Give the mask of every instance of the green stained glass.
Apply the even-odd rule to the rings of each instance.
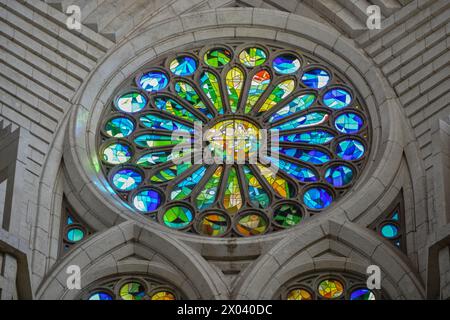
[[[236,228],[238,232],[244,236],[253,236],[263,234],[267,230],[268,226],[267,220],[260,215],[251,213],[250,214],[246,214],[240,217],[237,223]]]
[[[237,111],[244,81],[244,74],[240,68],[235,67],[229,70],[226,76],[226,83],[229,103],[231,111],[234,113]]]
[[[274,122],[282,119],[298,112],[308,109],[314,102],[317,97],[313,94],[304,94],[295,98],[289,103],[276,112],[270,117],[269,122]]]
[[[244,166],[243,169],[247,181],[248,187],[248,192],[250,200],[255,207],[263,209],[267,208],[270,203],[270,199],[267,193],[264,189],[251,170],[248,166]]]
[[[248,67],[253,67],[258,66],[264,63],[265,62],[267,57],[265,51],[259,48],[254,47],[252,48],[248,48],[242,51],[239,55],[239,59],[241,63]]]
[[[119,294],[120,296],[123,300],[142,300],[145,296],[145,289],[143,285],[137,282],[130,282],[125,284],[120,288]]]
[[[187,163],[182,163],[171,166],[160,170],[150,178],[150,182],[161,183],[167,182],[169,181],[180,175],[191,167],[192,165],[191,163],[185,162]]]
[[[220,214],[211,213],[204,215],[198,225],[198,228],[201,233],[208,236],[221,236],[227,231],[228,227],[228,222],[227,218]]]
[[[175,229],[179,229],[187,227],[193,219],[193,215],[192,211],[188,208],[183,206],[175,206],[170,208],[164,213],[163,217],[163,221],[165,225],[171,228]]]
[[[201,121],[199,119],[184,107],[182,106],[174,100],[170,98],[164,97],[157,97],[155,100],[155,104],[157,108],[161,110],[169,113],[173,115],[192,122],[199,121]]]
[[[108,121],[105,126],[105,133],[112,137],[121,138],[129,136],[133,131],[135,126],[133,122],[129,119],[124,117],[117,117]]]
[[[148,114],[141,117],[140,118],[141,123],[147,128],[165,130],[170,131],[181,130],[186,131],[192,133],[194,132],[193,128],[190,127],[176,121],[157,115],[152,114]]]
[[[174,145],[184,142],[189,142],[189,139],[183,139],[179,137],[173,137],[169,135],[144,134],[139,136],[138,136],[134,139],[134,143],[139,146],[142,147],[146,147],[150,148],[154,147],[158,147]]]
[[[296,205],[288,203],[290,204],[283,204],[277,207],[274,211],[273,219],[278,225],[286,228],[294,226],[298,224],[302,219],[302,211],[300,207]]]
[[[280,196],[284,198],[290,198],[293,196],[294,190],[290,183],[286,180],[275,173],[273,170],[258,163],[259,164],[256,164],[261,174],[267,181],[272,187],[275,192]]]
[[[270,130],[290,130],[309,127],[322,124],[329,119],[329,115],[324,112],[313,112],[294,119],[274,127]]]
[[[231,60],[232,55],[230,51],[226,49],[222,49],[221,48],[217,49],[210,50],[205,54],[204,59],[205,63],[210,66],[216,68],[221,67],[229,63]]]
[[[200,84],[203,91],[217,110],[219,114],[224,114],[222,99],[219,86],[219,82],[217,78],[213,73],[207,71],[203,73],[200,79]]]
[[[161,151],[153,152],[146,154],[142,155],[136,162],[136,164],[144,168],[150,168],[155,165],[181,158],[192,152],[190,148],[185,148],[182,152],[166,151]]]
[[[184,179],[174,187],[171,193],[171,200],[181,200],[187,198],[191,193],[193,189],[197,186],[204,175],[206,171],[206,167],[202,166],[201,168],[197,170],[189,176]]]
[[[271,82],[271,78],[270,73],[265,70],[261,70],[254,75],[252,79],[248,94],[247,100],[245,106],[245,113],[249,113],[252,109],[261,96],[265,91]]]
[[[273,90],[267,99],[261,107],[258,113],[262,113],[273,108],[278,103],[281,101],[293,91],[295,87],[295,81],[291,79],[288,79],[278,84]]]
[[[225,193],[223,199],[223,204],[228,213],[232,215],[236,214],[243,205],[243,201],[239,184],[238,177],[236,169],[232,167],[229,172],[226,186]]]
[[[203,210],[211,206],[215,202],[218,191],[218,188],[223,170],[223,166],[219,166],[215,171],[208,181],[205,185],[203,189],[198,195],[196,199],[196,204],[198,209]]]
[[[199,95],[195,89],[189,84],[185,82],[180,81],[175,84],[175,90],[179,97],[183,98],[184,99],[190,103],[193,107],[209,118],[210,118],[214,117],[212,115],[206,106],[201,99]]]

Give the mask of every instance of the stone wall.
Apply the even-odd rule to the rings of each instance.
[[[398,257],[382,244],[378,251],[386,250],[392,264],[401,265],[398,277],[392,276],[387,285],[416,289],[392,290],[397,298],[449,298],[450,272],[448,263],[450,190],[448,181],[449,164],[450,64],[450,4],[447,0],[369,1],[382,6],[383,20],[381,30],[361,30],[363,8],[350,5],[351,1],[216,1],[212,0],[134,1],[133,5],[121,6],[126,1],[91,1],[88,7],[83,7],[82,31],[68,31],[64,12],[68,5],[88,2],[60,0],[1,0],[1,45],[2,49],[0,115],[1,130],[9,125],[9,130],[19,135],[12,193],[12,228],[0,232],[0,242],[17,248],[24,258],[16,261],[26,268],[17,267],[23,274],[30,274],[29,292],[36,298],[67,298],[72,296],[64,294],[63,268],[71,259],[58,260],[59,228],[59,209],[63,192],[84,219],[97,230],[99,239],[95,236],[71,256],[83,255],[87,266],[96,265],[98,253],[90,254],[84,249],[112,232],[110,228],[127,220],[122,214],[111,220],[94,215],[87,195],[77,190],[77,184],[61,163],[67,147],[65,136],[70,127],[70,120],[89,81],[96,78],[104,84],[115,85],[102,78],[109,74],[107,62],[116,57],[116,61],[130,61],[127,45],[137,54],[140,43],[130,41],[140,33],[150,30],[165,22],[171,21],[157,37],[171,40],[160,45],[153,54],[193,41],[226,36],[259,37],[291,42],[330,59],[335,64],[340,64],[357,82],[364,79],[370,83],[372,73],[384,79],[386,87],[372,88],[373,93],[364,95],[376,108],[389,108],[391,102],[400,106],[398,130],[404,145],[391,149],[399,155],[396,175],[401,178],[397,185],[379,183],[379,187],[397,191],[406,189],[406,211],[409,215],[407,265],[400,264]],[[207,297],[270,297],[270,290],[276,291],[276,282],[265,291],[253,288],[247,274],[260,268],[280,267],[283,263],[270,255],[260,259],[238,279],[229,279],[204,259],[213,245],[192,240],[178,240],[181,252],[189,250],[195,258],[191,265],[198,270],[205,268],[219,279],[203,279],[203,274],[186,274],[182,269],[182,261],[170,261],[166,257],[157,263],[171,265],[182,281],[176,284],[183,286],[192,298]],[[379,202],[366,214],[352,216],[351,205],[345,212],[346,219],[359,226],[348,227],[364,234],[363,227],[370,224],[388,203]],[[15,270],[0,281],[3,297],[21,297],[13,288]],[[303,28],[305,16],[316,18],[321,26],[303,30],[304,36],[296,38],[284,31],[294,28]],[[271,251],[274,241],[249,243],[249,248],[261,256]],[[364,255],[362,260],[375,261],[373,247],[351,249]],[[135,61],[119,74],[118,82],[144,62]],[[383,104],[377,94],[393,91]],[[249,251],[235,254],[246,260]],[[199,294],[204,287],[209,287],[206,297]],[[1,261],[6,264],[9,255],[3,254]],[[314,42],[318,37],[325,43],[321,46]],[[324,241],[324,245],[329,248],[336,244]],[[292,268],[297,273],[302,270],[300,265]],[[0,252],[7,252],[6,246],[0,246]],[[343,61],[345,54],[354,61]],[[133,252],[140,249],[133,247],[126,250]],[[291,271],[278,277],[284,279]],[[6,158],[2,149],[1,161]],[[410,278],[406,277],[407,273],[415,274]],[[342,240],[350,236],[343,233]],[[336,261],[336,268],[343,266]],[[366,68],[366,74],[358,72]],[[109,265],[104,261],[98,265]]]

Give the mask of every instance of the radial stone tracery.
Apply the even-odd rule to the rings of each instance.
[[[272,43],[251,45],[230,41],[222,44],[179,52],[175,55],[167,55],[150,64],[121,87],[104,112],[98,135],[98,149],[103,171],[114,191],[137,212],[157,221],[169,228],[210,236],[253,236],[293,227],[313,215],[333,205],[356,181],[366,161],[370,143],[370,120],[362,102],[348,80],[324,62],[297,49],[286,49]],[[199,141],[198,127],[204,132]]]

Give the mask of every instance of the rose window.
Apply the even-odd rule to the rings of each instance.
[[[270,43],[251,45],[230,41],[222,44],[203,47],[166,55],[150,63],[123,84],[105,108],[98,132],[98,151],[102,169],[113,191],[137,214],[144,215],[170,228],[207,236],[254,236],[293,227],[312,216],[332,207],[355,183],[368,157],[370,142],[370,120],[362,100],[349,81],[330,65],[303,51]]]

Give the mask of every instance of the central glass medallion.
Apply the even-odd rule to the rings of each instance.
[[[258,154],[258,149],[260,137],[260,128],[248,121],[237,119],[230,119],[221,121],[214,125],[207,131],[204,137],[212,156],[218,159],[222,158],[224,162],[228,164],[235,163],[241,164],[246,163],[256,163]]]

